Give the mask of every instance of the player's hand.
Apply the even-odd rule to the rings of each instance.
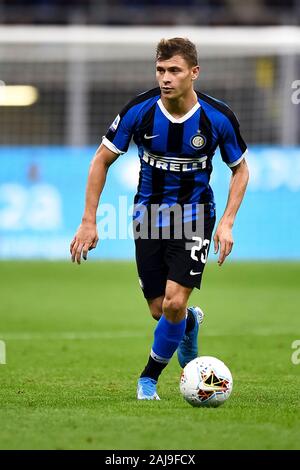
[[[213,239],[214,241],[214,253],[217,254],[220,248],[218,263],[220,267],[225,260],[225,259],[230,253],[232,249],[234,241],[232,235],[232,229],[229,225],[220,223],[218,226]]]
[[[89,250],[96,248],[99,239],[97,231],[97,227],[95,223],[83,222],[79,227],[75,235],[75,236],[70,245],[70,250],[72,262],[76,261],[79,265],[81,262],[81,256],[85,260],[87,260],[87,255]]]

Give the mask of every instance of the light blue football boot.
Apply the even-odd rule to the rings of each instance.
[[[160,400],[159,396],[157,395],[156,388],[157,381],[151,378],[146,377],[142,377],[138,379],[137,392],[137,399],[140,400]]]
[[[188,311],[194,315],[195,321],[195,325],[193,329],[186,334],[185,334],[178,347],[177,352],[178,359],[179,363],[182,368],[192,360],[198,357],[198,339],[199,325],[203,323],[204,313],[200,308],[196,306],[188,307]]]

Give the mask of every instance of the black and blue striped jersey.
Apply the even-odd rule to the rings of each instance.
[[[103,144],[118,155],[127,152],[132,136],[137,147],[141,165],[140,170],[139,182],[135,199],[136,204],[141,204],[147,207],[151,204],[166,204],[170,206],[177,204],[194,204],[211,203],[214,208],[214,195],[209,183],[212,167],[212,161],[214,153],[219,145],[223,161],[230,167],[237,165],[244,157],[246,150],[246,145],[240,133],[239,124],[234,114],[226,104],[203,93],[197,92],[198,100],[194,107],[183,117],[176,119],[167,111],[162,102],[159,88],[155,88],[139,95],[128,103],[112,123],[106,135],[103,139]]]

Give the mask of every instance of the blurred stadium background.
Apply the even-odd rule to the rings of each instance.
[[[236,245],[231,258],[253,259],[300,258],[300,246],[298,242],[300,195],[300,105],[292,104],[293,83],[300,74],[300,31],[297,26],[300,16],[299,1],[252,0],[246,3],[232,0],[196,1],[130,1],[125,0],[103,1],[2,1],[0,5],[0,130],[0,258],[67,258],[69,242],[80,220],[83,205],[85,185],[89,162],[107,128],[129,98],[154,85],[154,48],[159,38],[180,35],[189,36],[198,45],[201,69],[198,89],[228,103],[239,118],[243,134],[250,148],[249,159],[251,178],[248,193],[238,218],[235,231]],[[133,147],[111,170],[102,201],[114,204],[118,213],[128,210],[118,196],[127,196],[130,202],[135,191],[139,164]],[[106,240],[92,256],[102,258],[131,258],[133,254],[133,241],[116,230],[117,240]],[[215,190],[219,217],[226,201],[229,173],[216,154],[212,185]],[[256,25],[269,25],[260,29]]]

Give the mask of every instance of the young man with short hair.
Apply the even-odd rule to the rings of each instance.
[[[218,224],[214,237],[215,252],[220,251],[218,262],[221,266],[233,247],[232,228],[236,214],[244,196],[248,180],[248,168],[245,160],[246,146],[240,134],[238,120],[227,105],[209,96],[194,90],[194,81],[198,78],[199,70],[196,46],[186,38],[173,38],[160,40],[156,53],[156,76],[159,87],[140,94],[126,105],[111,125],[91,164],[87,185],[85,209],[81,224],[71,244],[70,249],[73,261],[80,263],[81,256],[86,259],[88,250],[95,248],[97,244],[96,212],[109,166],[122,154],[126,152],[132,136],[137,147],[141,165],[139,184],[135,200],[135,228],[136,260],[141,286],[153,318],[158,321],[148,362],[138,381],[137,398],[149,400],[158,399],[156,387],[159,376],[170,360],[176,350],[181,368],[198,355],[198,330],[203,318],[203,313],[199,307],[186,307],[193,287],[200,288],[203,271],[205,266],[215,221],[215,206],[213,194],[209,181],[212,170],[212,158],[219,145],[223,161],[231,168],[232,173],[227,204],[223,215]],[[179,208],[172,220],[161,207],[169,209]],[[178,238],[178,227],[185,229],[188,224],[196,227],[196,231],[182,231]],[[164,226],[171,228],[168,238],[162,235]],[[150,236],[139,236],[141,228],[146,226],[144,233]],[[159,236],[152,236],[154,227],[159,229]]]

